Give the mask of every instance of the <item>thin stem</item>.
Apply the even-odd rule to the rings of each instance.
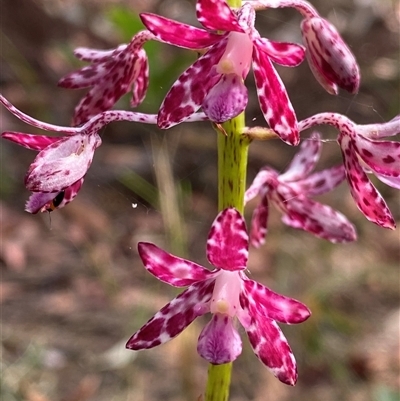
[[[242,135],[244,127],[244,113],[231,120],[223,124],[223,128],[224,132],[218,133],[218,175],[219,185],[218,198],[219,211],[229,207],[235,207],[239,212],[243,213],[244,205],[244,198],[246,179],[248,147],[250,141],[247,136]],[[208,378],[205,397],[205,401],[227,401],[229,396],[229,392],[232,363],[228,363],[221,365],[209,365]]]
[[[223,131],[218,133],[218,209],[222,210],[228,207],[234,207],[241,213],[243,213],[244,207],[244,197],[246,181],[248,147],[250,140],[248,137],[242,134],[245,126],[245,117],[243,113],[222,125]],[[232,363],[217,365],[209,364],[207,387],[206,385],[205,401],[227,401],[229,397],[229,392],[231,379]],[[242,0],[227,0],[228,6],[236,8],[242,6]]]
[[[232,362],[227,364],[217,365],[210,364],[208,371],[208,379],[205,398],[206,401],[227,401],[229,396],[229,389],[231,378]]]
[[[218,195],[219,201],[219,211],[229,207],[235,207],[239,212],[243,213],[244,205],[244,198],[246,179],[247,164],[248,146],[250,142],[249,138],[242,134],[244,126],[244,113],[229,121],[223,125],[226,135],[220,134],[218,138],[218,169],[219,191]]]

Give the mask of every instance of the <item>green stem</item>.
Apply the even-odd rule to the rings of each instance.
[[[246,181],[248,146],[250,142],[249,138],[242,134],[244,127],[244,113],[223,124],[224,133],[218,133],[218,206],[220,211],[228,207],[234,207],[241,213],[243,213],[244,207],[244,197]],[[229,396],[229,390],[231,378],[232,363],[218,365],[209,364],[207,388],[206,388],[205,401],[227,401]]]
[[[217,365],[210,364],[208,371],[208,379],[205,398],[206,401],[227,401],[229,396],[229,389],[231,378],[232,362],[227,364]]]
[[[248,147],[250,141],[249,137],[242,135],[245,125],[245,119],[244,112],[235,118],[223,124],[224,133],[218,133],[218,209],[222,210],[228,207],[235,207],[239,212],[243,214],[244,208],[244,197],[246,182]],[[206,385],[205,401],[227,401],[229,397],[229,391],[231,379],[232,363],[217,365],[209,364],[207,387]],[[228,5],[232,7],[239,8],[242,2],[241,0],[227,0]]]
[[[248,146],[250,142],[249,138],[242,134],[244,127],[244,113],[222,125],[227,135],[219,134],[218,141],[218,199],[219,211],[229,207],[235,207],[241,213],[243,213],[244,205],[244,197],[246,181]]]

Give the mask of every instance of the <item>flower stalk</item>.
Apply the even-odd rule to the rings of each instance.
[[[245,124],[245,117],[244,112],[223,124],[222,127],[224,131],[218,134],[218,207],[220,211],[229,207],[233,207],[243,214],[244,208],[244,197],[246,186],[247,160],[248,156],[248,147],[251,141],[248,137],[242,134]],[[209,364],[208,377],[205,396],[205,401],[228,401],[232,367],[232,362],[224,364],[218,365]]]
[[[225,132],[218,135],[218,209],[221,210],[228,207],[234,207],[242,214],[244,210],[244,196],[246,188],[246,178],[249,138],[242,135],[245,125],[245,112],[228,121],[222,125]],[[218,365],[209,364],[208,375],[205,397],[205,401],[228,401],[231,378],[232,362],[226,364]],[[232,7],[240,7],[242,1],[238,0],[227,0],[228,5]]]
[[[208,379],[205,397],[205,401],[227,401],[229,396],[229,389],[231,378],[232,362],[220,365],[209,364],[208,375]]]
[[[218,134],[218,209],[222,210],[228,207],[233,207],[243,214],[244,206],[244,196],[246,184],[247,159],[248,155],[248,146],[251,140],[246,136],[242,134],[244,127],[244,113],[241,113],[239,116],[223,124],[224,134]]]

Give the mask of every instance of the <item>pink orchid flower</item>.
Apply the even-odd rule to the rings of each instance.
[[[267,222],[269,214],[269,202],[273,203],[283,214],[282,221],[289,226],[307,231],[317,236],[328,240],[334,243],[353,242],[356,238],[355,228],[344,215],[328,206],[310,199],[310,197],[325,193],[333,189],[345,179],[345,170],[343,164],[311,174],[321,155],[321,143],[319,133],[314,133],[309,140],[303,141],[299,151],[294,157],[286,171],[282,174],[269,167],[263,168],[257,175],[245,194],[246,203],[258,195],[262,196],[261,201],[253,213],[251,228],[250,239],[253,246],[258,247],[264,243],[267,232]]]
[[[38,190],[32,183],[32,175],[41,177],[41,169],[46,161],[52,159],[56,162],[66,156],[67,161],[70,153],[80,156],[79,160],[85,160],[89,169],[91,163],[94,151],[101,144],[101,140],[97,133],[91,135],[79,134],[69,137],[51,137],[40,135],[34,135],[17,132],[3,132],[1,137],[16,143],[26,148],[39,151],[39,153],[35,160],[31,165],[25,178],[26,188],[33,191],[25,206],[25,210],[30,213],[49,212],[63,207],[75,198],[82,185],[84,180],[84,176],[64,188],[50,191]],[[92,139],[92,143],[88,143],[87,139]],[[49,155],[52,151],[53,155]],[[81,154],[85,151],[85,155]]]
[[[64,206],[74,198],[81,187],[85,176],[92,162],[95,150],[100,146],[101,140],[98,131],[110,122],[117,121],[132,121],[156,125],[157,115],[122,111],[106,111],[97,115],[80,127],[66,127],[49,124],[35,119],[20,111],[0,94],[0,102],[15,116],[22,121],[30,125],[44,130],[62,133],[62,137],[50,137],[42,135],[34,135],[18,132],[3,132],[1,137],[16,143],[26,148],[39,151],[38,155],[30,166],[25,177],[25,184],[27,189],[33,192],[26,205],[26,211],[33,213],[41,211],[50,211]],[[200,121],[209,119],[204,113],[197,113],[192,115],[188,121]]]
[[[294,8],[301,13],[304,18],[301,24],[301,29],[304,43],[307,50],[307,58],[310,68],[316,79],[327,92],[331,94],[338,94],[338,87],[342,88],[352,93],[357,93],[359,88],[360,80],[360,74],[359,67],[353,54],[336,29],[330,22],[320,16],[313,6],[309,2],[302,0],[264,0],[252,1],[243,1],[244,4],[250,4],[254,9],[259,10],[270,8],[278,8],[289,7]]]
[[[149,77],[149,69],[147,56],[143,46],[146,41],[153,39],[153,35],[147,31],[141,31],[133,37],[129,44],[120,45],[115,49],[106,51],[84,48],[78,48],[73,52],[78,59],[91,63],[91,65],[84,67],[65,76],[57,84],[62,87],[72,89],[91,87],[90,91],[83,97],[75,109],[72,125],[77,126],[86,122],[98,114],[111,108],[121,97],[132,89],[131,107],[135,107],[143,101],[148,87]]]
[[[316,125],[325,124],[331,125],[339,130],[338,142],[341,148],[347,179],[352,195],[359,209],[367,219],[382,227],[394,229],[395,223],[392,215],[385,201],[369,179],[366,173],[373,173],[379,180],[396,189],[400,189],[400,142],[378,140],[384,137],[395,135],[400,132],[400,115],[385,123],[362,125],[358,125],[343,115],[335,113],[321,113],[301,121],[299,125],[301,131]]]
[[[224,0],[197,0],[197,18],[207,30],[193,27],[152,14],[141,14],[141,18],[146,27],[162,42],[193,50],[206,49],[206,53],[199,57],[174,83],[161,105],[158,117],[158,125],[162,128],[168,128],[183,121],[201,107],[213,122],[222,123],[240,114],[246,107],[248,100],[248,93],[243,81],[246,77],[252,64],[261,109],[268,124],[285,142],[294,145],[298,144],[299,140],[296,116],[284,86],[271,61],[286,66],[295,66],[301,63],[305,56],[304,48],[297,44],[275,42],[261,37],[254,26],[255,12],[250,4],[245,5],[235,13],[229,7]]]
[[[236,317],[246,331],[255,354],[273,373],[278,379],[287,384],[294,385],[297,378],[296,363],[290,348],[276,321],[289,324],[301,323],[310,316],[310,312],[306,306],[297,301],[278,294],[250,279],[244,273],[248,258],[248,237],[243,217],[236,209],[228,208],[219,214],[212,225],[207,242],[207,255],[209,262],[216,267],[211,271],[193,262],[172,255],[150,243],[139,243],[138,248],[140,256],[147,270],[160,280],[176,287],[189,287],[160,310],[140,329],[127,341],[127,348],[134,350],[148,349],[166,342],[178,335],[196,318],[209,312],[213,315],[211,320],[201,332],[198,342],[198,353],[209,362],[215,364],[227,363],[236,359],[242,350],[242,343],[236,328]]]

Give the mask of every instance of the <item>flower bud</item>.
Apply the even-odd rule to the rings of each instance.
[[[359,68],[354,56],[351,51],[345,43],[336,29],[331,23],[324,19],[319,17],[314,17],[303,20],[301,26],[303,38],[307,49],[307,58],[311,69],[315,77],[328,93],[333,94],[338,94],[338,87],[342,88],[352,93],[357,93],[359,88],[360,78]]]

